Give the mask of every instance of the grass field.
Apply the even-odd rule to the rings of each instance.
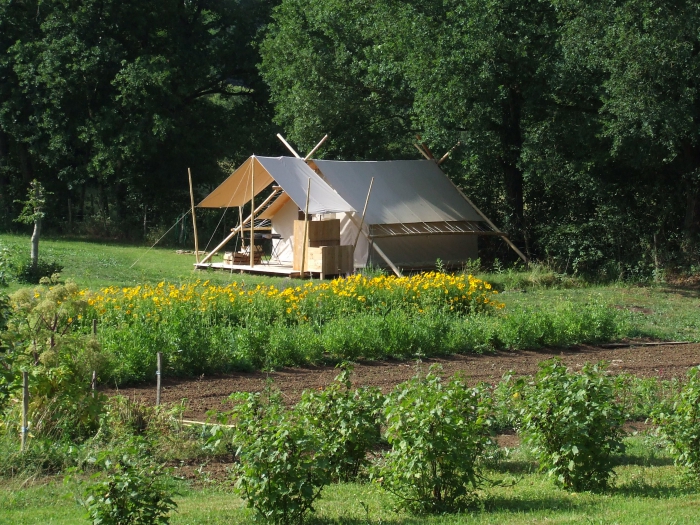
[[[333,484],[324,490],[322,498],[316,505],[317,511],[309,524],[386,525],[417,525],[422,523],[440,525],[547,523],[618,524],[697,524],[700,493],[685,484],[679,472],[653,438],[637,436],[627,439],[628,451],[620,460],[613,488],[606,494],[570,493],[556,488],[547,476],[537,472],[527,456],[516,449],[496,467],[486,470],[485,474],[491,483],[502,481],[504,486],[485,486],[481,493],[481,506],[468,513],[455,515],[413,517],[407,514],[394,512],[392,498],[373,484]],[[0,524],[15,525],[81,523],[84,512],[70,495],[70,484],[64,485],[60,478],[39,480],[17,479],[0,484]],[[243,502],[231,493],[229,482],[203,482],[194,487],[180,483],[181,496],[176,499],[179,509],[172,517],[171,524],[245,524],[253,521],[253,512],[243,507]]]

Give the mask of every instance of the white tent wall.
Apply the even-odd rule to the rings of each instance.
[[[478,257],[478,235],[434,234],[428,235],[406,236],[386,237],[373,240],[394,264],[400,268],[407,269],[417,269],[434,268],[439,258],[446,267],[461,267],[469,259],[474,259]],[[387,266],[386,262],[372,249],[368,261],[369,265],[383,268]]]
[[[291,265],[293,261],[294,226],[294,222],[298,217],[298,206],[294,201],[290,200],[271,218],[272,228],[272,233],[277,233],[281,235],[281,239],[273,239],[273,243],[274,253],[278,256],[281,263]]]
[[[357,237],[358,229],[356,224],[352,221],[350,212],[342,214],[336,214],[336,218],[340,218],[341,237],[340,241],[341,245],[353,245]],[[362,268],[366,267],[369,254],[369,244],[366,237],[360,234],[354,253],[354,264],[355,268]],[[366,224],[362,227],[367,233],[368,229]],[[359,223],[361,219],[359,217],[355,220]]]

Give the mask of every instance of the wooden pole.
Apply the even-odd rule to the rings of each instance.
[[[414,147],[416,147],[421,154],[428,160],[433,160],[419,145],[414,143]]]
[[[251,221],[250,232],[250,239],[249,243],[250,253],[250,268],[254,267],[254,251],[255,247],[254,238],[254,222],[255,218],[253,217]],[[255,210],[254,201],[254,176],[255,156],[253,156],[253,160],[251,166],[251,210]]]
[[[23,393],[22,416],[21,439],[21,449],[22,453],[25,450],[28,433],[28,404],[29,400],[28,379],[28,372],[23,372]]]
[[[93,371],[92,373],[91,386],[92,393],[92,397],[95,398],[96,386],[96,379],[97,381],[96,375],[96,371]]]
[[[521,258],[525,263],[526,265],[530,264],[528,258],[511,242],[509,238],[488,219],[480,210],[462,191],[448,176],[447,179],[459,193],[474,209],[494,231],[499,233],[500,235],[506,242]]]
[[[302,254],[300,274],[303,279],[305,272],[305,267],[306,247],[308,235],[308,211],[310,195],[310,190],[311,178],[309,178],[307,186],[307,192],[305,208],[305,214],[304,218],[305,222],[304,227],[304,233],[302,247]]]
[[[161,382],[162,360],[162,352],[157,352],[157,370],[156,375],[157,383],[156,402],[156,406],[159,406],[161,402]]]
[[[304,157],[304,162],[308,161],[311,157],[320,147],[327,139],[328,138],[328,134],[326,134],[316,146]]]
[[[364,206],[360,223],[359,229],[356,236],[355,240],[353,244],[353,258],[354,254],[361,232],[360,231],[364,223],[364,220],[368,205],[368,203],[372,189],[374,178],[373,176],[370,183],[368,192]]]
[[[301,157],[292,147],[284,138],[281,134],[277,133],[279,134],[276,135],[279,139],[291,152],[296,158],[301,159]]]
[[[388,265],[397,276],[401,278],[402,274],[400,270],[377,245],[372,241],[374,240],[360,228],[360,231],[364,237],[365,236],[370,244],[370,250],[373,248]],[[348,214],[348,216],[353,223],[359,228],[359,221],[352,214]]]
[[[195,253],[195,258],[197,263],[199,263],[198,237],[196,219],[195,208],[191,170],[192,169],[188,168],[189,186],[191,201],[191,209],[193,224],[194,235]]]
[[[461,142],[462,141],[458,142],[440,158],[437,164],[440,165],[444,162],[457,147],[461,145]]]
[[[231,231],[231,233],[217,246],[208,254],[200,261],[200,264],[206,263],[215,254],[233,237],[241,231],[246,223],[257,215],[269,202],[273,198],[279,194],[279,191],[275,191],[267,198],[266,198],[248,218]]]
[[[97,319],[93,319],[92,324],[92,333],[95,338],[97,334]]]

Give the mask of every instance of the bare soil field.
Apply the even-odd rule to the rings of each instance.
[[[496,382],[511,369],[516,375],[531,375],[536,373],[539,362],[558,355],[569,367],[580,368],[587,362],[608,361],[610,371],[614,373],[626,372],[642,377],[657,377],[665,379],[684,376],[689,368],[700,365],[700,344],[680,345],[636,346],[613,348],[582,346],[565,349],[546,349],[534,351],[503,351],[481,355],[457,355],[446,357],[425,359],[421,362],[377,361],[356,363],[352,378],[354,386],[375,386],[386,392],[414,375],[418,366],[427,371],[429,366],[436,363],[442,366],[443,374],[448,377],[459,371],[471,382]],[[268,378],[272,379],[288,404],[296,403],[305,389],[320,389],[332,382],[339,371],[331,366],[288,368],[269,373],[257,372],[210,376],[195,379],[163,378],[162,403],[176,403],[186,398],[187,409],[183,417],[204,421],[208,410],[222,410],[229,395],[234,392],[251,392],[263,390]],[[150,403],[155,402],[155,382],[121,389],[119,393]],[[106,395],[115,395],[118,391],[113,389],[101,389]]]

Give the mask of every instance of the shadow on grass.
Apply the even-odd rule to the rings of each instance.
[[[591,505],[585,502],[577,502],[566,497],[546,496],[540,497],[512,498],[501,496],[490,496],[484,502],[484,508],[485,512],[498,511],[529,512],[542,511],[570,511]]]
[[[668,457],[634,455],[633,455],[622,455],[618,461],[618,465],[623,466],[631,466],[654,467],[669,466],[673,465],[673,460]]]
[[[686,485],[650,484],[642,480],[632,480],[613,488],[611,494],[627,497],[658,499],[665,499],[684,495],[697,493],[700,487],[694,487],[690,485]]]
[[[488,471],[489,470],[496,473],[511,474],[531,474],[538,471],[537,462],[531,461],[507,460],[503,460],[487,464]]]
[[[404,525],[424,523],[424,520],[412,519],[386,520],[381,518],[374,519],[370,517],[371,518],[323,518],[312,516],[307,519],[304,523],[308,525],[389,525]]]

